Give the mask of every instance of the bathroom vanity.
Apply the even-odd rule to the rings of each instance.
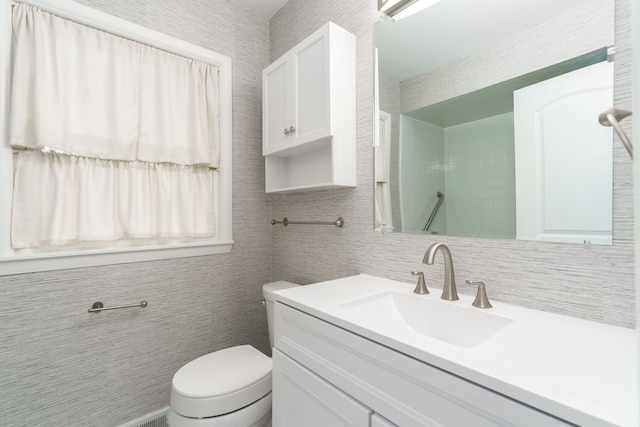
[[[494,425],[549,426],[575,425],[590,426],[638,426],[639,419],[634,330],[519,307],[492,301],[494,307],[486,310],[472,307],[473,297],[461,295],[459,301],[442,301],[439,288],[426,295],[413,294],[414,285],[367,275],[359,275],[278,292],[275,313],[275,345],[273,357],[273,424],[281,427],[302,425],[411,426],[489,426]]]

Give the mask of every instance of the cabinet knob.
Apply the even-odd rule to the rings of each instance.
[[[287,128],[285,128],[284,131],[284,135],[288,135],[290,132],[291,131]]]

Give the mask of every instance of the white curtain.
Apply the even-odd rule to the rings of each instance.
[[[138,148],[138,159],[154,162],[168,162],[193,165],[201,164],[219,168],[219,96],[218,69],[202,62],[169,54],[154,48],[146,47],[143,58],[141,90],[140,138]]]
[[[376,149],[376,165],[375,169],[376,181],[375,196],[374,194],[375,204],[375,224],[376,228],[385,227],[388,223],[388,209],[385,194],[385,185],[388,181],[388,155],[386,122],[383,120],[379,120],[379,137],[378,146]]]
[[[14,184],[12,214],[12,245],[16,249],[125,238],[181,238],[215,236],[216,212],[213,183],[219,163],[219,127],[218,68],[212,65],[175,55],[62,19],[34,7],[18,3],[13,8],[13,74],[10,119],[10,142],[14,149]]]

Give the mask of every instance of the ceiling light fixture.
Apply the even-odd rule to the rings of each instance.
[[[437,3],[442,0],[378,0],[378,7],[379,11],[392,18],[395,20],[403,19],[429,7]]]

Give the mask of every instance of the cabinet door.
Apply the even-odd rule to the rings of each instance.
[[[266,68],[263,72],[263,155],[265,155],[286,148],[291,145],[291,140],[288,129],[293,125],[291,105],[292,96],[291,92],[292,88],[291,83],[291,64],[287,57],[283,57]]]
[[[582,243],[586,241],[602,244],[612,244],[612,154],[612,128],[601,126],[597,120],[598,115],[613,103],[613,62],[602,62],[514,91],[515,166],[517,171],[516,192],[517,218],[517,239]]]
[[[316,33],[310,38],[294,48],[291,53],[293,80],[293,101],[292,110],[294,131],[292,135],[292,145],[297,145],[330,136],[330,111],[329,86],[330,82],[329,53],[329,27],[325,26],[324,30]]]
[[[374,413],[372,417],[371,423],[371,427],[398,427],[398,426],[390,421],[383,417],[378,414]]]
[[[280,427],[296,427],[369,426],[372,411],[294,361],[276,349],[273,350],[273,425]]]

